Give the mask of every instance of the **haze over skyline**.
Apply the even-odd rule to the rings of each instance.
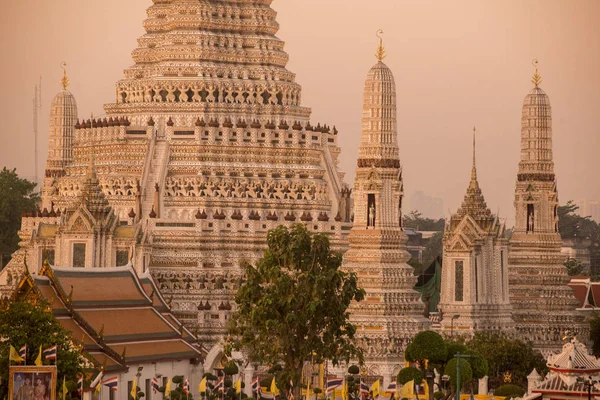
[[[281,28],[277,36],[286,43],[285,51],[290,55],[289,70],[298,75],[296,80],[303,88],[303,105],[313,109],[312,122],[337,126],[340,133],[341,169],[347,173],[346,182],[352,187],[359,141],[363,83],[369,68],[375,63],[376,29],[383,29],[388,65],[395,74],[398,97],[398,134],[407,198],[418,189],[444,200],[445,207],[453,212],[460,205],[470,177],[472,128],[478,127],[478,178],[490,209],[508,220],[510,226],[514,223],[513,195],[519,156],[521,109],[523,98],[531,89],[532,59],[538,58],[543,81],[541,85],[552,101],[555,169],[561,203],[582,198],[600,199],[599,173],[600,130],[595,113],[600,103],[600,27],[595,23],[600,11],[600,2],[589,0],[474,1],[381,0],[367,3],[357,0],[277,0],[273,2]],[[0,48],[7,61],[1,66],[3,90],[1,114],[5,129],[1,132],[0,167],[16,167],[21,176],[33,177],[32,89],[41,74],[44,80],[39,142],[39,174],[42,178],[46,160],[49,104],[60,88],[61,62],[66,60],[71,85],[69,89],[77,99],[80,118],[103,114],[102,105],[114,101],[116,81],[122,77],[122,70],[132,64],[131,52],[144,32],[142,23],[151,0],[88,0],[84,2],[76,0],[23,0],[4,5],[0,20]]]

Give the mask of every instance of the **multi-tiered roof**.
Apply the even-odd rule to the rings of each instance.
[[[50,210],[52,202],[60,210],[77,209],[83,196],[90,208],[101,210],[109,206],[121,222],[134,225],[143,231],[134,251],[136,268],[152,270],[166,296],[173,296],[174,311],[186,324],[199,328],[207,341],[216,340],[226,332],[227,319],[234,310],[233,299],[241,278],[243,263],[258,260],[266,246],[266,232],[277,225],[298,222],[309,224],[314,231],[331,233],[332,245],[339,251],[346,248],[351,215],[350,191],[343,183],[343,174],[338,169],[337,130],[326,125],[309,123],[310,109],[301,106],[301,87],[286,66],[288,59],[283,42],[275,36],[279,27],[270,0],[154,0],[144,24],[146,30],[133,53],[134,64],[125,70],[125,77],[116,84],[116,101],[105,106],[106,116],[76,122],[71,159],[65,167],[65,173],[45,182],[44,203]],[[130,250],[114,242],[102,265],[114,265],[114,255]],[[96,175],[86,179],[89,162],[94,156]],[[67,248],[60,254],[70,254]]]
[[[300,106],[301,88],[294,80],[296,76],[285,68],[289,58],[284,49],[284,42],[275,36],[280,26],[275,19],[276,13],[270,6],[271,0],[253,1],[202,1],[180,0],[156,1],[148,10],[148,18],[144,24],[147,33],[138,40],[138,47],[133,53],[134,65],[125,70],[125,78],[117,84],[117,105],[106,106],[110,112],[120,114],[134,110],[157,111],[165,109],[165,104],[169,104],[169,109],[200,110],[207,112],[218,112],[227,109],[242,114],[286,114],[291,124],[296,119],[306,120],[310,111]]]

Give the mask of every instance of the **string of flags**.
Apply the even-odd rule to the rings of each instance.
[[[47,361],[52,361],[56,362],[57,354],[57,346],[55,345],[45,349],[40,345],[38,355],[34,361],[35,365],[39,366],[43,366],[43,358]],[[9,362],[24,363],[26,366],[27,354],[27,346],[25,343],[18,352],[11,344],[9,354]]]

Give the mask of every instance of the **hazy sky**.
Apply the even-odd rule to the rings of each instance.
[[[478,177],[489,207],[512,223],[515,217],[512,202],[519,156],[521,102],[531,88],[532,59],[539,58],[543,89],[549,94],[553,109],[554,151],[560,201],[583,198],[600,200],[600,0],[274,0],[281,29],[278,36],[285,41],[290,60],[288,67],[303,87],[303,105],[313,108],[313,121],[338,126],[342,151],[341,168],[348,173],[346,181],[352,184],[359,140],[363,82],[370,67],[375,63],[376,29],[383,29],[388,57],[385,61],[395,74],[398,97],[398,132],[407,196],[418,190],[444,199],[446,213],[459,207],[470,177],[472,127],[478,127]],[[114,101],[116,81],[122,77],[122,70],[132,64],[131,53],[143,32],[142,23],[151,0],[3,0],[0,6],[1,97],[0,166],[16,167],[21,175],[33,177],[32,90],[39,76],[43,75],[43,106],[40,124],[39,164],[40,176],[45,168],[49,103],[60,89],[61,61],[67,61],[72,93],[76,96],[81,116],[102,115],[102,104]]]

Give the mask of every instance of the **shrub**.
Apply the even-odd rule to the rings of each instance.
[[[521,397],[525,394],[525,390],[521,387],[517,385],[511,384],[505,384],[501,386],[500,386],[494,390],[494,395],[497,396],[509,396],[516,395],[516,397]]]
[[[355,365],[351,365],[348,369],[348,373],[351,374],[355,375],[360,373],[360,371],[359,367]]]

